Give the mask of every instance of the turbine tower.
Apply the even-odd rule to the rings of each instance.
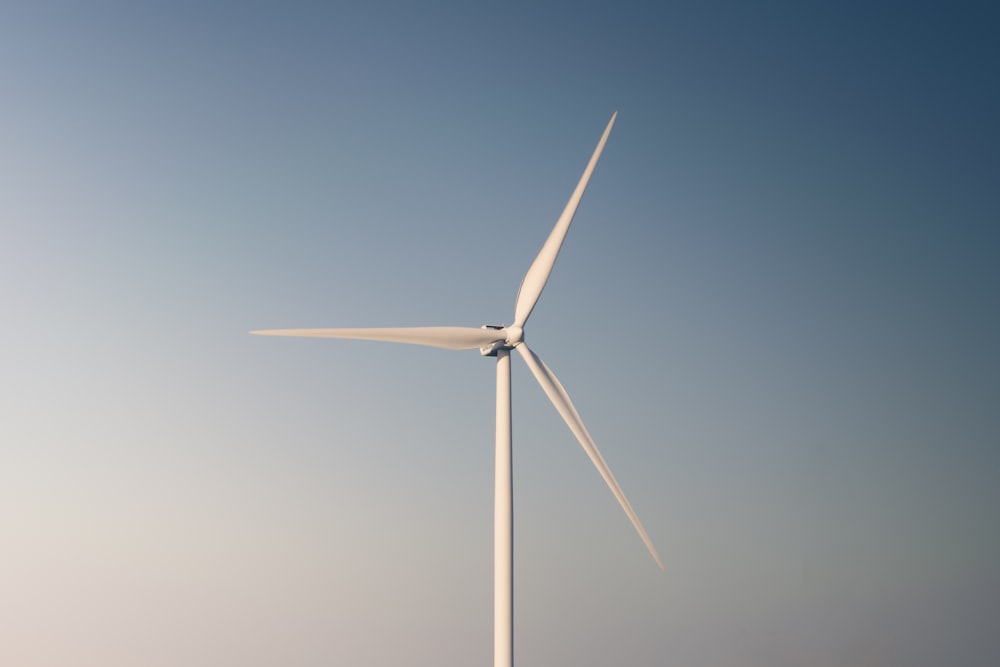
[[[263,335],[373,340],[404,343],[458,350],[479,348],[483,356],[496,357],[497,363],[495,494],[494,577],[494,667],[511,667],[513,660],[513,558],[512,519],[510,350],[516,350],[579,442],[616,498],[658,566],[663,570],[662,562],[648,535],[586,428],[563,386],[545,363],[524,342],[524,328],[545,286],[574,216],[615,122],[616,111],[607,125],[581,178],[553,229],[523,279],[516,299],[513,323],[509,326],[361,328],[261,330],[250,333]]]

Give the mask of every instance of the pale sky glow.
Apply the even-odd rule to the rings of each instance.
[[[565,204],[612,112],[620,115],[525,337],[562,382],[665,562],[661,573],[602,480],[520,360],[513,359],[516,665],[842,666],[1000,665],[1000,483],[1000,238],[997,11],[982,5],[731,3],[556,3],[208,4],[10,2],[0,11],[0,665],[39,666],[489,665],[492,657],[492,501],[494,365],[477,354],[374,342],[255,337],[248,330],[309,327],[468,326],[511,323],[518,284]]]

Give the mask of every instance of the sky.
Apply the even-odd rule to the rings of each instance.
[[[1000,665],[1000,351],[1000,129],[1000,14],[988,3],[857,2],[477,3],[10,2],[0,7],[0,664],[25,666],[489,665],[492,654],[492,484],[495,380],[492,361],[470,353],[368,342],[250,337],[257,328],[505,324],[511,320],[518,283],[553,225],[613,111],[618,120],[525,338],[560,378],[665,561],[661,573],[591,464],[518,358],[514,360],[515,658],[518,665],[673,665],[684,667]]]

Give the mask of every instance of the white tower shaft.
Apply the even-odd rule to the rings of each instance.
[[[499,349],[497,353],[495,488],[494,551],[494,667],[512,667],[513,661],[513,517],[512,482],[511,390],[510,349]]]

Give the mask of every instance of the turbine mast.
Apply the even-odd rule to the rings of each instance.
[[[496,351],[497,365],[496,404],[495,503],[494,536],[494,667],[512,667],[513,661],[513,515],[512,480],[511,388],[510,348],[501,348]]]

